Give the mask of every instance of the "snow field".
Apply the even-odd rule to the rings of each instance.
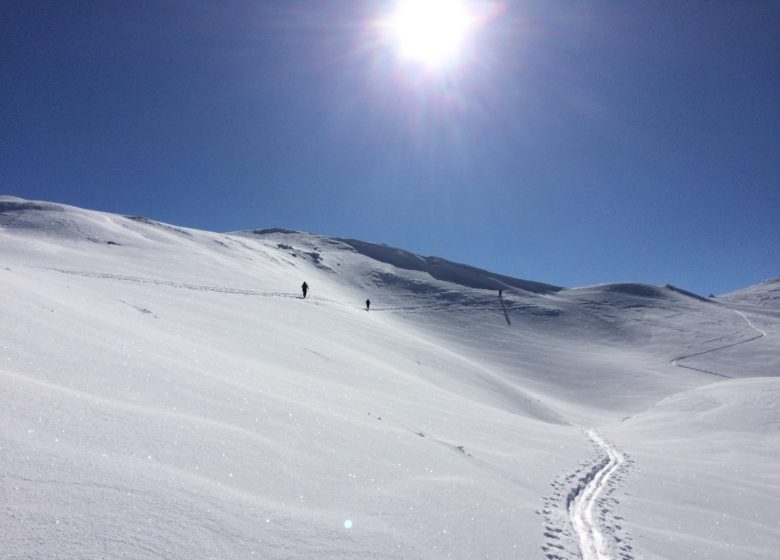
[[[574,559],[593,549],[596,558],[772,558],[780,546],[777,409],[780,320],[774,282],[707,302],[668,288],[623,283],[567,290],[513,279],[380,246],[283,231],[217,234],[67,207],[0,197],[0,539],[4,555],[13,558],[499,558]],[[303,279],[312,287],[309,299],[299,297]],[[492,285],[510,286],[499,301]]]

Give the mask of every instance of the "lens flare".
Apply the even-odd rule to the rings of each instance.
[[[445,66],[456,62],[462,46],[474,24],[474,17],[465,0],[402,0],[397,5],[394,11],[386,20],[384,26],[390,38],[403,58],[431,67]]]

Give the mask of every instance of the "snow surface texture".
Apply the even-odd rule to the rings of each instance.
[[[567,289],[512,278],[371,243],[279,230],[218,234],[54,204],[0,196],[0,556],[15,559],[151,558],[505,559],[776,558],[780,545],[780,410],[780,280],[771,281],[709,300],[670,286],[617,284]],[[312,289],[304,300],[299,290],[304,279]]]

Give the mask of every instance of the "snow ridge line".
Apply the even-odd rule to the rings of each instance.
[[[671,360],[670,364],[674,366],[701,372],[725,378],[732,379],[732,377],[727,375],[686,365],[678,363],[682,360],[718,351],[733,347],[753,341],[763,337],[768,336],[766,332],[755,326],[743,312],[731,309],[743,318],[749,327],[758,332],[759,334],[745,340],[723,346],[692,354],[677,357]]]
[[[591,470],[581,481],[580,485],[572,491],[567,500],[567,506],[572,526],[578,538],[581,556],[582,560],[610,560],[610,556],[605,538],[597,522],[594,518],[594,510],[600,495],[608,484],[611,477],[621,466],[625,460],[624,454],[607,442],[593,429],[586,432],[589,439],[602,449],[606,453],[606,457]]]

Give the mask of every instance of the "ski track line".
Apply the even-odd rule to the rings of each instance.
[[[760,333],[760,336],[753,338],[752,340],[763,337],[767,336],[767,333],[761,329],[755,326],[746,315],[742,312],[737,310],[733,310],[743,318],[747,322],[748,326]],[[749,341],[744,341],[747,342]]]
[[[298,299],[303,299],[299,294],[292,292],[263,292],[254,290],[222,287],[203,285],[158,279],[112,274],[80,271],[55,268],[42,268],[44,269],[75,276],[102,279],[170,287],[180,289],[235,295]],[[341,305],[345,305],[337,300],[316,296],[311,296],[307,299],[335,303]]]
[[[264,292],[255,290],[213,286],[152,278],[105,273],[82,271],[49,267],[35,267],[42,269],[75,276],[153,285],[204,292],[249,296],[301,299],[301,296],[294,292]],[[511,325],[507,311],[512,310],[526,310],[527,306],[519,306],[505,305],[502,301],[500,305],[485,305],[481,303],[474,305],[467,305],[462,302],[438,301],[427,301],[421,304],[410,306],[373,306],[371,311],[376,312],[424,312],[448,310],[469,310],[473,309],[492,310],[503,310],[507,323]],[[305,299],[329,302],[345,306],[349,305],[335,299],[318,296],[311,296]],[[364,310],[364,307],[356,307],[353,309]]]
[[[625,461],[625,455],[601,438],[598,433],[590,429],[586,433],[589,439],[601,448],[607,455],[585,478],[586,486],[577,488],[575,495],[570,499],[568,508],[571,523],[579,541],[580,551],[582,560],[607,560],[611,559],[604,536],[594,515],[594,511],[599,497],[613,475]]]
[[[727,375],[682,364],[678,361],[734,347],[743,344],[765,337],[767,333],[754,325],[744,313],[740,311],[732,309],[736,313],[741,316],[743,320],[748,324],[746,325],[759,333],[759,334],[745,340],[719,347],[692,354],[677,357],[671,360],[670,364],[674,366],[730,379],[733,377]]]

